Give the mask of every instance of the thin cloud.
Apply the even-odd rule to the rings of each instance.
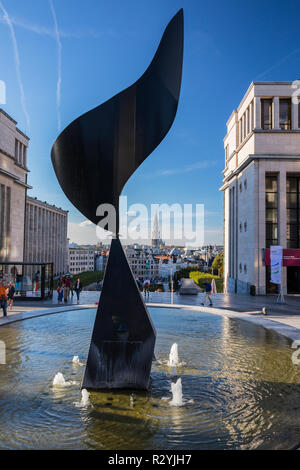
[[[285,56],[283,57],[277,62],[269,68],[255,77],[255,81],[256,80],[263,78],[266,75],[272,71],[277,68],[292,57],[300,53],[300,48],[296,49]]]
[[[58,27],[57,19],[56,14],[52,0],[49,0],[49,3],[53,18],[54,24],[56,43],[57,41],[58,55],[58,69],[57,88],[56,92],[57,106],[57,115],[58,127],[58,131],[60,131],[61,125],[60,110],[61,96],[61,92],[62,70],[62,46],[60,38],[60,33]]]
[[[29,115],[27,111],[26,102],[23,83],[22,81],[20,65],[20,60],[17,42],[13,25],[11,20],[1,0],[0,1],[0,8],[3,13],[3,19],[7,24],[9,28],[13,45],[14,54],[16,70],[17,78],[20,92],[20,96],[23,112],[25,116],[28,130],[29,130],[30,126],[30,120]]]
[[[207,160],[203,160],[203,161],[195,163],[196,164],[189,165],[183,168],[174,168],[163,170],[158,171],[155,175],[156,176],[167,176],[176,174],[187,173],[202,169],[207,168],[218,163],[215,161]]]
[[[12,16],[11,15],[10,19],[13,25],[24,29],[30,32],[43,36],[48,36],[55,39],[56,37],[55,31],[52,29],[42,25],[32,23],[23,18]],[[104,36],[113,37],[120,37],[120,33],[112,29],[107,29],[103,31],[95,31],[91,29],[87,31],[67,31],[60,29],[59,30],[60,37],[65,38],[75,38],[79,39],[86,38],[90,37],[96,39]],[[4,23],[4,19],[0,18],[0,23]]]

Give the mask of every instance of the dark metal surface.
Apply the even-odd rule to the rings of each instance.
[[[151,319],[137,286],[119,239],[113,239],[111,246],[104,281],[97,313],[82,387],[87,389],[118,388],[147,389],[149,386],[150,374],[156,335]]]
[[[150,66],[138,81],[106,102],[74,120],[58,137],[53,146],[51,156],[55,172],[62,189],[75,207],[91,221],[97,224],[100,218],[96,216],[96,208],[103,203],[111,203],[118,210],[119,196],[126,182],[138,167],[161,142],[169,130],[174,120],[177,109],[181,84],[183,49],[183,10],[180,10],[172,19],[166,29]]]
[[[59,136],[53,146],[51,156],[55,172],[63,191],[80,212],[97,225],[99,221],[96,212],[99,204],[113,204],[117,214],[115,233],[116,237],[112,242],[99,305],[97,313],[82,387],[87,389],[122,388],[148,389],[150,381],[150,374],[156,335],[148,312],[135,281],[118,237],[119,218],[118,213],[119,197],[126,182],[136,169],[161,142],[171,127],[177,111],[181,82],[183,50],[183,13],[181,9],[170,22],[165,31],[153,60],[147,70],[137,82],[111,99],[73,121]]]

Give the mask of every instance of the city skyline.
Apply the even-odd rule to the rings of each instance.
[[[17,121],[20,129],[29,135],[28,166],[31,171],[27,182],[34,188],[28,194],[50,202],[69,211],[69,236],[72,241],[89,242],[95,231],[64,196],[56,181],[50,159],[50,149],[60,130],[80,114],[103,102],[136,80],[147,66],[155,50],[164,27],[179,8],[184,7],[186,37],[182,89],[178,113],[173,127],[163,143],[139,169],[125,187],[123,194],[127,196],[129,203],[187,203],[205,205],[205,243],[223,243],[223,198],[219,191],[224,165],[223,137],[226,131],[224,124],[241,99],[252,80],[293,80],[298,78],[300,50],[297,43],[296,23],[299,6],[295,5],[293,18],[282,6],[272,4],[271,21],[263,21],[271,3],[267,2],[263,5],[254,2],[251,10],[236,2],[231,2],[232,8],[228,9],[222,2],[217,2],[219,15],[215,16],[215,4],[202,6],[199,2],[173,1],[147,3],[134,1],[124,3],[116,1],[110,3],[87,1],[83,9],[81,2],[60,2],[54,0],[41,2],[31,0],[27,2],[0,0],[0,52],[2,63],[0,78],[6,85],[6,103],[0,106]],[[263,51],[260,45],[265,43],[272,33],[272,46]],[[235,35],[228,34],[234,27]],[[254,30],[259,30],[259,35],[253,35]]]

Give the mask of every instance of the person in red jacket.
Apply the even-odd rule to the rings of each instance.
[[[4,284],[3,280],[0,280],[0,307],[2,308],[3,312],[3,316],[6,317],[7,315],[7,291],[8,287]]]

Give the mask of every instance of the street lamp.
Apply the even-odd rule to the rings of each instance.
[[[170,265],[170,278],[171,294],[171,304],[173,304],[173,282],[172,267],[172,262]]]

